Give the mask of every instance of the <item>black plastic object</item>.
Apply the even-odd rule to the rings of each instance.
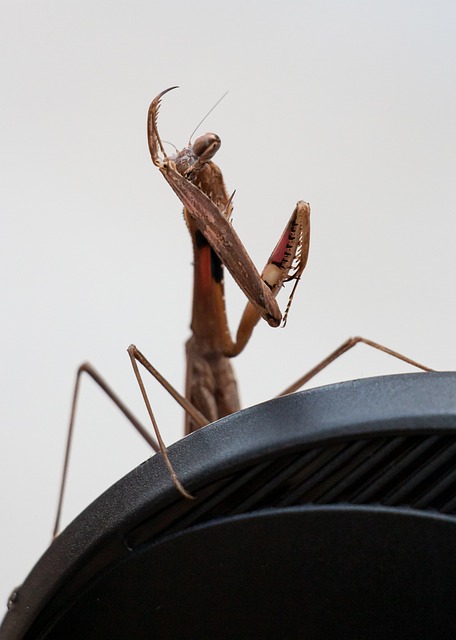
[[[170,458],[184,486],[198,497],[194,502],[181,498],[173,487],[159,455],[146,461],[98,498],[52,544],[14,596],[0,630],[0,640],[76,638],[92,639],[183,638],[326,638],[456,638],[456,373],[434,373],[383,377],[338,384],[296,394],[253,407],[210,425],[170,447]]]

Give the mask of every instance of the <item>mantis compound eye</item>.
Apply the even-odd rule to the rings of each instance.
[[[221,145],[221,139],[217,134],[213,133],[206,133],[196,139],[193,145],[193,150],[200,162],[207,162],[212,159],[212,158],[219,149]]]

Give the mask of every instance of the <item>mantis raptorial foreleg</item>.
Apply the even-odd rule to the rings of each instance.
[[[307,262],[310,234],[310,207],[306,202],[299,201],[281,238],[270,258],[261,277],[230,222],[231,207],[231,197],[228,197],[220,170],[211,160],[222,143],[216,134],[207,133],[171,158],[165,155],[157,128],[157,116],[162,96],[176,87],[172,87],[159,94],[150,105],[148,117],[148,139],[152,159],[183,204],[185,218],[192,234],[199,231],[250,301],[257,309],[260,315],[272,326],[279,326],[282,318],[275,296],[285,281],[299,280]],[[159,149],[164,155],[163,159],[159,155]],[[216,312],[224,313],[224,309]]]

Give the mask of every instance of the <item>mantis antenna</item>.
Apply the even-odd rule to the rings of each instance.
[[[230,91],[226,91],[217,101],[212,107],[205,115],[202,119],[197,125],[193,131],[190,136],[188,145],[190,146],[191,144],[191,140],[193,136],[202,124],[212,112],[220,103],[226,96],[229,92]]]

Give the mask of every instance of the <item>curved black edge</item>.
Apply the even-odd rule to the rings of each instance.
[[[387,638],[454,638],[456,624],[454,566],[448,559],[453,557],[456,549],[456,518],[381,507],[328,506],[305,506],[281,509],[268,509],[210,521],[138,548],[123,561],[114,563],[74,599],[68,609],[54,613],[43,631],[38,627],[35,637],[96,640],[101,637],[116,640],[127,638],[215,638],[226,640],[234,638],[368,638],[372,640]]]
[[[191,491],[214,473],[229,473],[235,467],[279,449],[285,452],[304,445],[369,433],[387,435],[393,431],[397,435],[417,433],[424,429],[428,432],[444,433],[455,428],[456,412],[456,372],[410,374],[363,379],[316,388],[273,400],[244,410],[220,420],[186,437],[169,448],[170,459],[182,483]],[[34,568],[19,591],[15,606],[7,614],[0,629],[0,640],[21,636],[27,630],[21,614],[22,602],[26,602],[28,621],[43,607],[59,587],[62,577],[80,567],[96,549],[108,545],[110,540],[122,545],[123,531],[181,498],[172,484],[161,457],[157,455],[143,463],[109,489],[78,516],[54,542]],[[45,580],[42,575],[42,565],[46,565]]]

